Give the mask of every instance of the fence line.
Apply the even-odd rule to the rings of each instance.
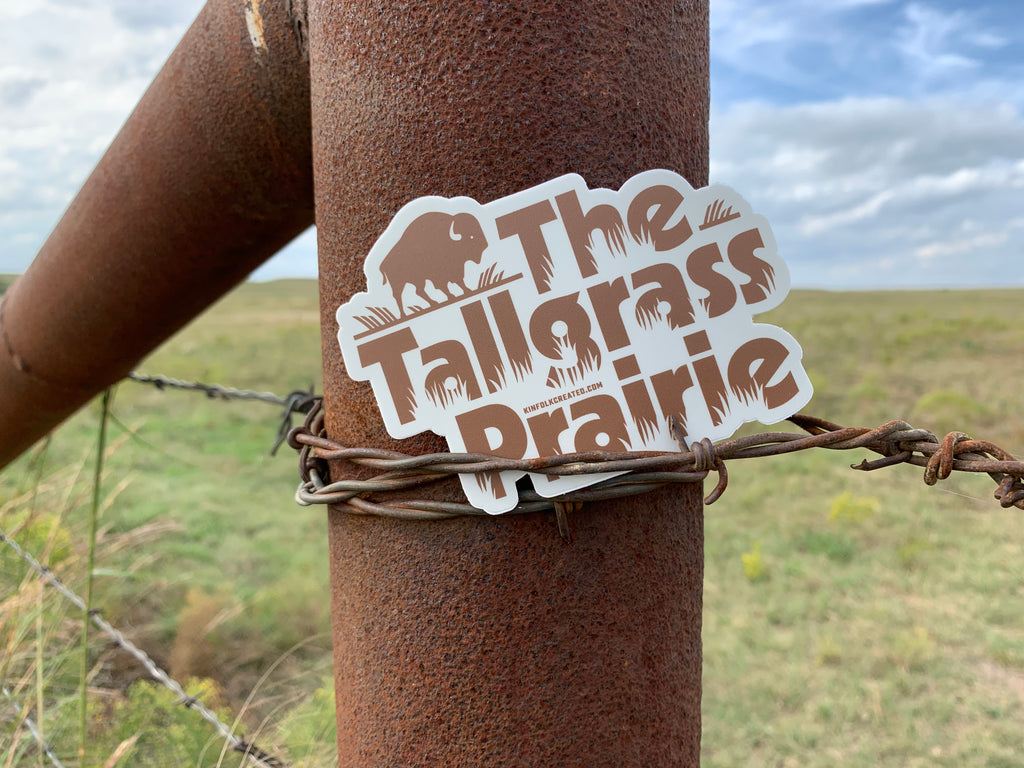
[[[126,638],[123,633],[104,619],[99,609],[88,609],[88,614],[93,624],[118,646],[132,656],[144,667],[151,678],[175,694],[178,698],[176,702],[195,712],[210,724],[230,746],[233,751],[241,752],[254,764],[263,768],[286,768],[284,762],[234,734],[231,728],[225,724],[200,699],[188,695],[180,684],[154,662],[151,657]],[[0,529],[0,543],[4,543],[12,550],[33,570],[37,572],[45,585],[52,587],[66,599],[82,611],[87,611],[86,601],[73,591],[48,567],[42,564],[30,553],[24,549],[2,529]]]
[[[677,421],[670,420],[671,431],[679,444],[680,451],[615,452],[593,451],[531,459],[512,459],[485,454],[443,453],[412,455],[379,449],[341,445],[325,436],[323,407],[318,402],[308,415],[305,425],[292,431],[288,443],[300,452],[301,482],[295,496],[301,505],[324,504],[344,506],[347,512],[423,520],[487,514],[467,503],[410,498],[377,502],[362,497],[366,494],[412,489],[447,479],[457,474],[510,471],[543,473],[555,477],[617,472],[621,475],[551,500],[532,491],[520,491],[520,503],[509,513],[553,510],[561,519],[565,514],[565,505],[644,493],[668,483],[701,482],[711,470],[718,473],[718,484],[704,501],[709,506],[723,494],[728,484],[727,460],[761,458],[812,449],[850,450],[867,448],[883,458],[863,461],[852,469],[871,471],[903,463],[924,467],[924,483],[934,485],[957,471],[988,474],[998,484],[994,496],[1004,508],[1012,506],[1024,509],[1024,464],[995,444],[953,431],[941,439],[928,430],[918,429],[902,421],[892,421],[874,428],[849,428],[800,413],[787,419],[808,433],[770,432],[713,443],[706,439],[689,444]],[[349,477],[329,478],[328,460],[376,470],[381,474],[363,479]]]
[[[21,719],[24,726],[30,733],[54,768],[65,768],[51,747],[44,739],[33,719],[26,714]],[[0,690],[13,706],[18,707],[13,695],[6,685],[2,683]]]
[[[883,456],[852,468],[870,471],[901,463],[925,466],[924,480],[929,486],[949,477],[953,471],[988,473],[998,485],[994,495],[1003,507],[1024,508],[1024,464],[992,442],[976,440],[961,432],[952,432],[940,439],[927,430],[917,429],[902,421],[893,421],[875,428],[849,428],[800,413],[787,419],[809,434],[802,437],[791,433],[768,433],[713,443],[705,439],[690,446],[677,422],[669,425],[680,447],[680,453],[642,452],[613,453],[600,451],[516,461],[488,455],[439,453],[420,457],[362,447],[341,446],[323,435],[322,399],[311,390],[294,390],[286,396],[134,373],[128,378],[139,383],[202,392],[211,398],[257,400],[285,408],[271,455],[286,441],[299,452],[301,481],[294,497],[300,505],[341,504],[353,512],[417,519],[434,519],[484,513],[465,503],[406,500],[398,504],[378,503],[360,497],[367,492],[405,489],[459,473],[526,469],[554,475],[625,471],[626,476],[599,484],[556,501],[525,492],[515,512],[554,510],[564,537],[566,504],[643,493],[667,482],[696,482],[713,470],[719,473],[719,483],[704,503],[711,504],[723,493],[729,481],[724,459],[765,457],[811,448],[847,449],[866,448]],[[361,481],[346,479],[329,482],[324,459],[341,459],[387,471],[379,477]],[[292,415],[306,414],[306,425],[292,430]]]
[[[283,406],[287,403],[290,396],[282,397],[272,392],[237,389],[216,384],[210,384],[194,381],[187,381],[160,375],[149,375],[131,372],[127,378],[138,383],[151,385],[160,390],[171,388],[189,391],[202,392],[212,399],[259,401],[273,405]]]
[[[311,385],[309,390],[294,390],[284,397],[268,391],[245,390],[214,384],[176,379],[162,375],[149,375],[132,372],[126,377],[132,382],[154,386],[157,390],[174,389],[203,393],[211,399],[256,401],[283,407],[283,413],[270,454],[275,455],[280,446],[285,443],[293,425],[291,417],[295,414],[308,414],[318,400]]]

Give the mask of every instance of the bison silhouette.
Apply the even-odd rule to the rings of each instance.
[[[478,220],[470,213],[450,214],[430,211],[414,219],[381,262],[380,269],[385,285],[390,284],[401,317],[405,317],[402,295],[407,285],[413,285],[416,294],[432,305],[438,304],[425,292],[428,281],[450,300],[454,298],[448,286],[453,282],[465,293],[467,289],[464,283],[465,266],[468,262],[479,263],[488,244]]]

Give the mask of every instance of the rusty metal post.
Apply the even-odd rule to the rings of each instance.
[[[551,518],[539,515],[423,523],[351,516],[332,508],[329,522],[340,766],[694,766],[699,764],[703,532],[700,488],[686,487],[621,501],[593,504],[571,518],[573,543],[563,543]],[[424,436],[397,445],[384,431],[369,387],[346,379],[335,339],[337,306],[365,286],[361,261],[400,206],[421,195],[470,196],[483,203],[567,172],[581,173],[591,186],[617,187],[636,172],[663,166],[681,173],[697,187],[707,182],[708,0],[677,0],[486,3],[464,0],[405,3],[310,1],[312,112],[328,433],[339,442],[422,452],[443,449],[440,439]],[[438,494],[460,496],[454,483]]]
[[[200,14],[83,187],[25,274],[10,288],[0,308],[0,468],[101,390],[125,375],[146,354],[313,222],[308,64],[304,55],[301,25],[288,0],[253,2],[212,0]]]

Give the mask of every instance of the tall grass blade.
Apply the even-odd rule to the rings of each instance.
[[[44,658],[43,649],[45,639],[44,624],[44,590],[41,586],[37,591],[38,599],[36,618],[35,660],[36,706],[36,725],[39,743],[38,758],[39,768],[45,768],[45,755],[46,731],[44,699],[44,677],[43,662]],[[35,473],[29,519],[33,518],[37,512],[38,490],[42,483],[46,457],[51,444],[52,432],[45,438],[35,458]]]
[[[107,389],[102,396],[98,439],[90,511],[89,535],[85,592],[85,608],[82,619],[83,623],[81,646],[79,692],[79,765],[83,767],[86,763],[87,719],[88,657],[88,643],[93,582],[93,575],[101,493],[102,474],[106,447],[108,419],[113,390]]]

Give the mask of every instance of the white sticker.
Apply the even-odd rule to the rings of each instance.
[[[732,188],[716,185],[694,190],[679,174],[654,169],[630,178],[619,191],[588,189],[582,176],[567,175],[484,205],[469,198],[424,197],[403,206],[364,260],[368,289],[338,308],[339,340],[347,372],[353,379],[371,382],[388,432],[401,439],[429,430],[445,437],[452,451],[490,454],[516,459],[589,451],[679,451],[667,425],[674,416],[690,440],[728,438],[744,421],[779,422],[804,406],[813,394],[796,341],[779,327],[753,323],[753,315],[776,307],[789,291],[789,276],[768,224]],[[459,475],[469,503],[490,513],[507,512],[519,501],[515,484],[525,471]],[[537,493],[556,497],[614,476],[601,474],[555,478],[530,472]]]

